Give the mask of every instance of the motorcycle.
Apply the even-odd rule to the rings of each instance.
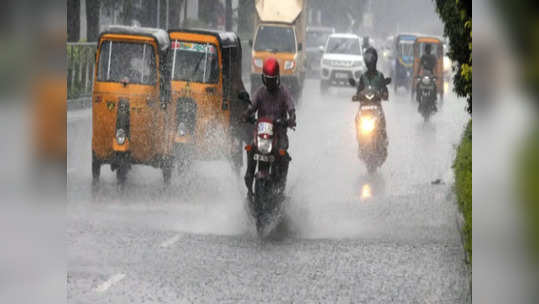
[[[380,92],[372,86],[368,86],[358,94],[352,97],[352,101],[360,101],[358,112],[355,118],[356,136],[358,143],[358,156],[366,165],[368,173],[371,174],[384,163],[387,157],[387,150],[388,142],[385,133],[385,123],[381,105],[382,97]],[[355,87],[357,82],[350,78],[350,84]],[[391,78],[385,78],[386,85],[391,82]]]
[[[253,194],[248,203],[250,213],[256,221],[256,227],[259,235],[264,235],[268,228],[274,224],[278,223],[282,213],[282,203],[285,199],[283,194],[286,180],[286,176],[282,176],[282,171],[280,167],[281,161],[285,158],[291,159],[286,150],[278,148],[279,137],[277,132],[275,132],[276,128],[288,128],[289,124],[287,120],[273,119],[266,117],[259,117],[255,120],[254,116],[249,118],[247,122],[255,125],[253,144],[246,145],[247,157],[252,157],[257,162],[253,186]],[[239,95],[240,99],[248,102],[248,94],[245,92]]]
[[[429,121],[431,115],[437,111],[437,98],[436,77],[431,74],[433,73],[426,72],[421,76],[417,78],[418,85],[417,86],[417,91],[419,103],[418,110],[423,117],[425,122]]]

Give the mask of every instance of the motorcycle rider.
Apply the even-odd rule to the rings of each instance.
[[[278,139],[277,150],[287,150],[288,146],[287,127],[293,128],[296,126],[295,103],[291,95],[286,87],[280,84],[280,77],[279,64],[275,58],[271,57],[265,60],[263,64],[262,80],[263,86],[259,87],[255,93],[250,106],[243,114],[243,119],[246,121],[258,111],[258,117],[268,117],[274,120],[280,119],[289,123],[283,126],[278,124],[274,125],[274,132]],[[286,151],[284,155],[277,155],[277,171],[280,191],[284,190],[289,163],[291,159]],[[252,186],[257,162],[253,159],[254,151],[247,151],[247,170],[244,178],[248,193],[250,199],[252,196]]]
[[[432,50],[432,48],[431,44],[426,44],[424,49],[425,53],[421,56],[420,63],[420,68],[422,68],[423,72],[426,70],[431,71],[429,72],[433,73],[436,66],[436,64],[437,60],[435,56],[431,54]]]
[[[434,70],[436,66],[437,61],[436,57],[432,54],[431,55],[432,49],[432,48],[431,44],[426,44],[424,48],[425,53],[421,56],[419,69],[421,73],[418,73],[418,75],[423,75],[427,71],[430,75],[434,75]],[[416,93],[416,98],[417,102],[420,102],[420,95]],[[416,92],[419,92],[418,88],[416,88]],[[417,87],[419,87],[419,83],[418,81]],[[436,105],[434,105],[435,107],[436,109]]]
[[[376,49],[370,46],[364,53],[364,60],[367,70],[360,77],[358,86],[357,91],[357,96],[363,90],[370,85],[379,91],[383,100],[388,100],[388,96],[389,96],[387,87],[383,73],[377,70],[377,61],[378,57]],[[385,117],[382,105],[380,103],[380,110],[381,114],[380,121],[380,129],[382,133],[382,137],[387,144],[387,135],[386,128]]]

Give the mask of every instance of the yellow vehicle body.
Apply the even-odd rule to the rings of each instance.
[[[300,96],[305,76],[305,71],[306,55],[305,51],[306,25],[306,0],[256,0],[255,5],[256,9],[254,39],[251,43],[252,48],[251,75],[251,93],[254,93],[262,84],[261,76],[263,61],[270,57],[274,57],[279,62],[281,79],[281,83],[287,87],[296,98]]]
[[[169,38],[171,42],[171,49],[167,60],[171,74],[170,79],[170,108],[174,110],[175,130],[168,136],[174,139],[176,158],[179,164],[195,160],[212,160],[230,157],[235,158],[241,158],[241,145],[238,141],[232,129],[234,122],[238,120],[238,111],[234,111],[238,102],[236,96],[243,87],[241,80],[241,48],[239,39],[235,34],[208,30],[169,30]],[[188,72],[177,72],[181,68],[192,69]],[[201,71],[199,66],[205,66]]]
[[[118,27],[114,27],[101,34],[98,44],[96,56],[96,63],[92,101],[92,148],[93,174],[94,180],[99,177],[99,166],[103,164],[110,164],[113,170],[120,168],[123,173],[133,164],[142,164],[167,169],[173,157],[173,149],[172,144],[166,137],[170,113],[161,101],[163,75],[159,72],[163,66],[164,50],[168,49],[168,40],[158,40],[152,35],[161,31],[161,37],[165,31],[155,29]],[[116,77],[108,77],[116,72],[111,71],[112,51],[119,46],[138,50],[142,49],[142,60],[134,56],[135,60],[131,60],[135,67],[142,66],[140,76],[144,80],[143,73],[147,72],[154,77],[153,81],[137,82],[138,70],[129,70],[130,77],[120,74]],[[117,63],[121,58],[130,55],[124,52],[115,55],[117,62],[113,65],[118,65],[118,69],[123,68]],[[124,140],[120,141],[118,134],[120,128],[125,132]],[[104,63],[100,65],[100,60],[107,60],[108,64]],[[107,79],[103,79],[107,67]],[[107,59],[107,55],[104,50],[110,50]],[[143,64],[148,61],[148,66]]]
[[[417,78],[422,71],[420,65],[421,57],[423,53],[423,49],[426,44],[432,45],[432,54],[436,56],[437,60],[436,66],[434,71],[434,75],[436,78],[436,82],[437,90],[441,98],[443,98],[444,92],[444,82],[443,45],[442,41],[438,38],[434,37],[418,37],[414,44],[414,64],[413,71],[414,71],[412,79],[413,79],[413,83],[412,90],[415,90],[417,83]]]

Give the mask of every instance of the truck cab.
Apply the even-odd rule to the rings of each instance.
[[[301,92],[305,75],[305,60],[304,41],[305,37],[304,4],[303,0],[273,0],[270,5],[263,0],[256,0],[257,17],[254,38],[251,42],[252,50],[251,75],[251,92],[254,93],[262,85],[261,74],[264,60],[270,57],[274,57],[279,63],[280,67],[281,83],[287,87],[297,100]]]

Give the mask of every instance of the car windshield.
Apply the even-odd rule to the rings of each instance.
[[[414,41],[410,40],[402,40],[404,41],[400,41],[398,45],[398,52],[399,56],[404,57],[413,56],[413,47]]]
[[[430,44],[431,46],[431,54],[437,57],[438,51],[438,47],[439,49],[440,45],[432,43],[420,43],[419,46],[419,57],[423,56],[424,53],[425,55],[425,46]]]
[[[187,42],[175,40],[171,44],[172,46],[168,56],[168,62],[171,63],[171,80],[205,83],[217,83],[219,79],[219,69],[217,49],[214,45],[206,43],[201,43]]]
[[[362,51],[360,46],[359,39],[351,38],[341,38],[333,37],[328,39],[328,44],[326,50],[327,53],[346,54],[361,55]]]
[[[254,47],[254,51],[264,51],[281,52],[296,53],[295,34],[292,28],[287,27],[267,26],[259,26]]]
[[[98,81],[113,82],[124,82],[150,85],[155,84],[157,76],[155,50],[152,45],[144,43],[134,43],[110,41],[104,41],[101,45],[97,77]]]
[[[325,45],[330,34],[330,32],[324,31],[308,31],[307,34],[306,43],[307,47],[316,47],[323,46]]]

